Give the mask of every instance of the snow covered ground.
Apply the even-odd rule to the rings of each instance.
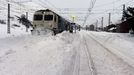
[[[34,11],[38,9],[36,8],[42,8],[38,5],[35,6],[36,3],[29,2],[29,3],[21,5],[14,2],[10,2],[11,4],[11,17],[13,17],[11,20],[11,34],[7,34],[7,25],[5,24],[0,24],[0,75],[134,75],[134,35],[131,35],[127,33],[123,34],[117,33],[95,32],[91,32],[82,30],[81,32],[77,31],[77,33],[70,34],[69,32],[64,32],[55,36],[53,36],[50,34],[36,36],[38,35],[31,35],[30,29],[27,33],[24,26],[18,23],[16,18],[15,15],[19,16],[26,13],[28,10],[29,14],[29,18],[31,21]],[[5,0],[0,0],[1,4],[0,5],[0,20],[4,20],[6,23],[7,19],[7,1]],[[15,24],[21,26],[19,27],[12,26]]]
[[[24,35],[11,37],[1,38],[0,41],[0,75],[51,75],[90,75],[92,74],[91,67],[91,62],[90,60],[92,59],[95,69],[98,75],[132,75],[134,74],[133,69],[134,71],[133,65],[129,64],[129,60],[128,62],[124,62],[124,58],[119,57],[114,55],[114,51],[112,55],[112,53],[107,51],[91,38],[92,37],[98,41],[98,40],[102,43],[103,41],[103,45],[108,46],[104,44],[104,40],[110,47],[110,43],[114,43],[113,46],[111,47],[115,48],[119,47],[116,45],[120,45],[120,47],[119,51],[120,52],[126,51],[126,53],[122,53],[123,55],[128,57],[129,56],[133,57],[133,55],[127,55],[127,53],[133,54],[134,54],[134,53],[131,48],[132,48],[133,44],[133,42],[126,38],[133,38],[133,36],[128,34],[118,34],[99,32],[94,32],[80,31],[75,34],[71,34],[67,32],[64,32],[55,36],[49,35],[34,36],[32,35]],[[122,39],[123,41],[127,41],[127,44],[129,44],[129,46],[124,45],[126,44],[121,44],[120,40]],[[107,39],[109,38],[113,39],[113,41],[111,41]],[[88,57],[90,53],[91,57]],[[88,51],[90,52],[88,55]],[[116,42],[114,42],[114,41],[115,40],[116,40]],[[113,38],[119,38],[117,39]],[[121,47],[121,46],[125,46],[123,47]],[[87,47],[86,45],[87,42]]]
[[[71,34],[68,32],[64,32],[55,36],[53,36],[50,34],[36,36],[38,35],[33,35],[32,36],[30,32],[25,32],[25,27],[21,26],[22,27],[11,27],[11,34],[7,34],[6,31],[6,25],[0,25],[0,75],[96,75],[94,74],[101,75],[133,75],[134,73],[134,65],[133,67],[134,62],[133,61],[134,51],[133,45],[134,47],[134,36],[129,34],[125,34],[100,32],[91,32],[82,30],[82,31],[75,33]]]
[[[12,37],[26,35],[31,34],[30,29],[27,33],[26,30],[25,26],[22,25],[18,23],[15,24],[17,24],[21,27],[16,27],[12,25],[11,26],[11,34],[7,34],[7,25],[5,24],[0,24],[0,38]]]
[[[133,70],[134,72],[134,68],[132,63],[133,59],[129,60],[127,59],[131,59],[129,57],[121,52],[123,48],[121,46],[120,49],[115,49],[118,47],[115,45],[119,44],[117,45],[122,45],[119,42],[119,39],[117,39],[118,41],[117,43],[110,44],[114,41],[112,40],[110,41],[112,42],[108,41],[107,42],[107,38],[104,38],[107,37],[108,37],[112,39],[112,38],[115,39],[112,37],[109,36],[111,35],[115,37],[118,37],[116,36],[121,34],[106,33],[102,32],[84,32],[88,34],[85,35],[85,38],[87,43],[87,47],[89,51],[92,58],[95,69],[98,75],[132,75],[134,74]],[[126,46],[126,50],[129,50],[129,47],[124,45],[125,48]],[[102,37],[104,36],[105,36],[106,37]],[[100,39],[101,38],[103,39]],[[129,61],[126,61],[127,60]]]
[[[110,51],[117,55],[121,58],[125,60],[124,61],[128,63],[132,66],[134,67],[134,59],[133,61],[134,57],[134,35],[132,35],[128,33],[108,33],[104,32],[100,33],[96,32],[91,32],[90,35],[97,40],[106,47],[112,50]]]
[[[76,40],[79,40],[77,39],[72,39],[75,37],[71,34],[65,33],[60,34],[62,35],[52,36],[48,35],[42,36],[34,36],[28,35],[23,36],[11,37],[0,39],[0,75],[38,75],[36,74],[43,75],[59,75],[72,74],[73,68],[72,64],[74,64],[75,63],[71,60],[75,60],[77,54],[74,48],[77,44]],[[67,40],[67,38],[70,38],[70,40]],[[76,38],[77,35],[75,35]]]

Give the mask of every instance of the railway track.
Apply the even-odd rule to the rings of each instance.
[[[87,41],[84,35],[83,38],[85,45],[85,49],[86,47],[85,52],[88,60],[87,64],[88,62],[88,66],[91,72],[91,75],[98,75],[97,72],[97,71],[94,64],[91,54],[89,50],[90,50],[88,46],[86,41]]]
[[[85,53],[86,53],[85,56],[87,57],[88,63],[89,71],[91,75],[133,75],[134,73],[133,71],[134,69],[131,65],[126,62],[111,51],[113,49],[111,49],[103,44],[104,43],[101,43],[91,35],[87,34],[84,34],[83,37],[83,44],[85,45],[83,45]]]
[[[98,39],[97,39],[91,35],[87,34],[83,34],[80,39],[80,42],[77,42],[80,44],[77,44],[75,43],[73,50],[76,50],[75,55],[74,54],[75,58],[73,59],[71,59],[73,64],[70,64],[70,66],[66,72],[67,72],[71,71],[70,75],[133,75],[134,73],[134,68],[127,63],[123,61],[120,57],[116,56],[116,54],[115,54],[108,48],[103,44],[98,41]],[[73,68],[70,68],[71,67]]]
[[[108,47],[99,42],[98,40],[93,37],[91,36],[93,35],[86,34],[84,38],[83,36],[84,42],[85,40],[85,45],[86,49],[84,50],[86,50],[89,62],[89,67],[92,73],[92,75],[108,75],[106,74],[111,75],[132,75],[134,74],[133,69],[134,71],[134,67],[129,64],[122,59],[123,58],[118,57],[118,55],[116,55],[116,54],[112,52],[112,50]]]
[[[119,51],[114,49],[114,51],[116,51],[116,52],[113,52],[111,49],[104,45],[100,42],[98,40],[94,39],[94,37],[97,37],[94,34],[90,33],[90,35],[88,34],[89,37],[110,53],[117,57],[118,59],[130,66],[129,66],[134,68],[134,65],[133,65],[134,61],[130,58],[129,57],[125,56],[122,53],[118,52]],[[128,63],[128,61],[132,63]],[[126,59],[126,61],[123,60]],[[117,52],[118,54],[115,53]],[[120,54],[118,55],[118,54]]]

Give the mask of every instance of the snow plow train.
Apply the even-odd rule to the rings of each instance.
[[[64,31],[65,30],[71,30],[71,22],[70,22],[54,12],[48,9],[44,10],[39,10],[34,13],[33,20],[33,27],[32,34],[37,34],[38,35],[43,34],[47,34],[45,33],[51,32],[55,35],[58,33],[60,33]]]

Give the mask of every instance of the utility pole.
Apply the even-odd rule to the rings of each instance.
[[[96,22],[96,30],[97,32],[98,24],[98,19]]]
[[[103,21],[104,17],[102,17],[101,24],[102,32],[103,30]]]
[[[124,17],[125,8],[125,4],[123,4],[123,11],[122,20],[123,22],[125,18]]]
[[[10,4],[8,2],[8,15],[7,19],[8,17],[7,29],[7,33],[10,34],[11,33],[10,28]]]
[[[28,12],[26,12],[26,19],[28,19]]]
[[[28,21],[28,12],[26,12],[26,18]],[[28,32],[28,29],[26,25],[26,32]]]
[[[123,13],[125,10],[125,4],[123,4]]]
[[[111,23],[111,13],[109,13],[109,16],[108,25],[112,24]]]

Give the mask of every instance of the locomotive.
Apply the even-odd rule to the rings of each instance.
[[[33,28],[32,33],[35,34],[39,34],[37,35],[44,34],[48,31],[53,31],[54,34],[60,33],[64,31],[65,30],[70,30],[71,28],[71,22],[70,22],[62,17],[51,10],[47,9],[43,10],[39,10],[34,13],[33,20]]]

